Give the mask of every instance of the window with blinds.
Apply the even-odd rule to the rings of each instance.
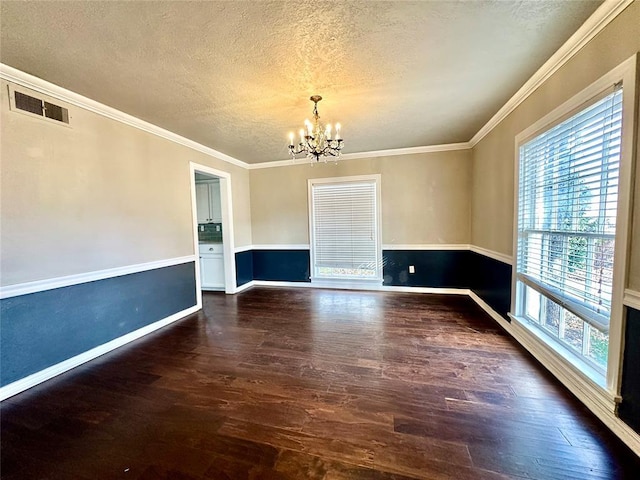
[[[569,118],[533,138],[519,147],[519,162],[518,233],[517,252],[518,311],[531,322],[601,370],[606,368],[609,324],[611,305],[621,142],[622,88],[604,94]]]
[[[378,211],[378,183],[374,178],[355,181],[310,181],[311,244],[312,279],[365,279],[376,280],[381,278],[380,264],[381,248],[379,240]]]

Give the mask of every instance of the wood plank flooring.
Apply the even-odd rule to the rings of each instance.
[[[387,480],[604,479],[640,478],[640,461],[612,434],[467,297],[412,294],[299,289],[254,288],[236,296],[205,292],[203,311],[2,403],[1,472],[3,479],[262,479]]]

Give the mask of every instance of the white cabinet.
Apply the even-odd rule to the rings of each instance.
[[[214,181],[196,182],[196,199],[197,219],[198,223],[209,223],[213,222],[218,223],[222,223],[220,191],[220,184],[218,180],[212,180]]]
[[[200,263],[201,289],[222,290],[225,288],[224,262],[222,244],[201,244],[199,248]]]
[[[198,224],[211,222],[210,207],[210,202],[209,185],[206,183],[196,183],[196,199],[197,221]]]
[[[210,209],[212,221],[216,223],[222,223],[221,206],[221,195],[220,184],[218,180],[209,184]]]

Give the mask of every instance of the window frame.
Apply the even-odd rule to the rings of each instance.
[[[546,354],[551,353],[554,361],[559,360],[568,370],[569,374],[580,383],[587,382],[608,392],[609,398],[618,399],[620,394],[622,358],[624,339],[624,292],[628,282],[628,263],[631,245],[631,213],[633,201],[634,166],[636,153],[638,87],[638,55],[635,54],[515,136],[513,236],[514,259],[512,268],[511,311],[509,315],[518,327],[522,327],[531,334],[537,348],[542,347]],[[623,87],[621,148],[619,172],[618,202],[617,206],[611,313],[609,327],[609,347],[606,373],[604,377],[586,363],[582,364],[564,353],[569,349],[553,344],[557,342],[545,343],[542,332],[533,332],[522,312],[527,307],[521,301],[524,297],[521,290],[525,287],[518,280],[518,215],[520,148],[532,139],[550,129],[586,107],[613,85],[621,82]]]
[[[382,263],[382,234],[381,229],[382,224],[381,181],[381,174],[366,175],[320,178],[308,179],[308,209],[309,229],[310,251],[310,278],[312,283],[330,286],[338,286],[354,288],[371,286],[372,285],[382,285],[383,278]],[[369,278],[332,278],[316,276],[315,265],[315,248],[316,243],[315,232],[315,221],[313,211],[313,189],[314,185],[328,184],[336,184],[361,183],[363,182],[371,182],[375,184],[375,201],[376,253],[376,276]]]

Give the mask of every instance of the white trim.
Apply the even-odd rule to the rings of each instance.
[[[226,172],[193,162],[189,162],[190,185],[190,189],[192,212],[192,230],[195,251],[199,252],[198,230],[195,175],[198,172],[218,177],[220,180],[220,192],[222,224],[223,250],[223,254],[225,281],[225,293],[232,294],[236,292],[236,271],[234,241],[234,230],[232,196],[231,174]],[[201,307],[201,280],[199,258],[198,258],[196,269],[196,283],[198,303]]]
[[[516,340],[528,351],[581,401],[595,415],[615,434],[638,455],[640,455],[640,435],[616,416],[616,405],[619,401],[618,397],[612,393],[597,386],[591,382],[585,381],[585,377],[572,368],[568,367],[566,362],[559,361],[557,356],[544,351],[549,348],[533,340],[529,332],[523,327],[513,325],[501,316],[472,291],[468,295],[509,334]]]
[[[106,105],[5,64],[0,63],[0,78],[17,85],[38,92],[111,119],[152,134],[231,164],[247,169],[256,169],[298,165],[309,165],[308,159],[286,160],[250,164],[214,149]],[[435,145],[343,154],[340,161],[354,159],[394,156],[471,149],[469,141],[460,143]]]
[[[340,161],[345,160],[361,159],[393,156],[408,155],[426,153],[433,153],[451,151],[467,150],[471,148],[470,142],[459,142],[461,143],[443,144],[422,146],[383,150],[358,152],[343,154]]]
[[[300,282],[278,281],[270,281],[258,280],[254,280],[251,282],[253,286],[281,287],[313,288],[321,288],[316,285],[314,285],[310,282]]]
[[[382,250],[468,250],[472,248],[469,244],[382,244]],[[310,250],[310,244],[255,244],[236,248],[235,251],[237,253],[249,250]]]
[[[189,255],[187,256],[179,257],[113,268],[60,277],[34,281],[0,287],[0,299],[3,299],[28,294],[90,282],[100,280],[171,266],[189,262],[196,261],[196,255]]]
[[[408,293],[435,294],[460,295],[467,295],[471,292],[469,289],[449,288],[427,287],[394,286],[386,286],[382,285],[379,289],[381,291]]]
[[[471,149],[490,132],[554,73],[566,63],[630,4],[634,0],[606,0],[587,20],[538,70],[468,142],[434,145],[364,152],[356,152],[342,155],[341,160],[381,157]],[[0,78],[24,87],[47,95],[169,140],[218,159],[246,169],[274,168],[283,166],[304,165],[309,163],[306,159],[302,161],[286,160],[250,164],[157,126],[68,90],[49,82],[4,64],[0,64]]]
[[[4,64],[0,63],[0,78],[18,85],[33,90],[103,116],[192,149],[204,154],[243,168],[248,168],[248,164],[240,160],[167,130],[116,109],[108,106],[44,80]]]
[[[626,289],[624,293],[623,301],[624,305],[635,309],[640,311],[640,292],[630,289]]]
[[[463,295],[470,294],[468,289],[445,288],[425,287],[396,286],[374,285],[358,285],[334,283],[320,284],[316,282],[298,282],[253,280],[250,286],[281,287],[306,288],[367,291],[415,293],[428,294],[440,294]]]
[[[199,282],[199,268],[197,255],[189,255],[187,256],[115,268],[62,277],[0,287],[0,299],[11,297],[99,280],[185,263],[192,261],[196,263],[197,275],[197,288],[200,289]],[[383,250],[470,250],[506,263],[511,263],[511,258],[495,252],[471,245],[458,244],[384,244]],[[253,250],[309,250],[310,246],[306,244],[259,244],[257,245],[249,245],[235,248],[233,253],[238,253]]]
[[[0,401],[4,400],[10,397],[85,363],[155,331],[185,317],[201,309],[196,305],[158,321],[110,341],[104,344],[82,353],[57,364],[40,371],[0,388]]]
[[[251,250],[310,250],[310,244],[256,244],[251,246]]]
[[[587,44],[593,38],[601,31],[620,13],[634,1],[632,0],[606,0],[586,21],[532,76],[468,142],[470,147],[474,147],[538,88]]]
[[[383,150],[373,151],[356,152],[344,154],[338,159],[332,159],[326,160],[329,164],[346,160],[364,159],[373,158],[394,156],[452,151],[467,150],[471,148],[470,142],[459,142],[461,143],[444,144]],[[281,167],[300,165],[311,165],[311,162],[306,158],[293,160],[292,159],[248,164],[248,170],[257,169]]]
[[[449,250],[468,250],[472,247],[468,244],[383,244],[383,250],[424,250],[428,251]]]
[[[284,167],[288,167],[298,165],[309,165],[311,164],[308,159],[297,159],[295,160],[291,159],[283,160],[263,162],[258,163],[248,164],[248,168],[249,170],[269,168]]]
[[[533,353],[537,352],[536,357],[542,356],[549,357],[544,365],[551,364],[563,370],[569,370],[565,374],[570,374],[574,381],[581,384],[585,383],[589,384],[589,388],[594,388],[601,392],[604,398],[608,398],[607,403],[613,405],[610,410],[615,411],[615,403],[619,403],[620,397],[611,392],[606,391],[605,379],[604,375],[572,352],[557,339],[553,338],[551,342],[548,341],[549,337],[539,329],[528,325],[526,318],[518,317],[509,312],[509,316],[512,320],[510,324],[515,337],[522,337],[526,344],[528,350]]]
[[[375,289],[383,284],[383,278],[365,278],[361,279],[355,278],[322,278],[324,277],[315,278],[311,277],[311,284],[320,288],[364,290]]]
[[[240,293],[256,285],[254,280],[252,280],[240,286],[237,286],[234,293]]]
[[[471,251],[491,258],[502,262],[511,265],[513,264],[513,257],[508,255],[507,255],[481,247],[473,245],[470,245],[470,249]]]
[[[503,317],[494,310],[475,293],[471,290],[469,290],[469,296],[488,314],[502,327],[509,333],[511,334],[510,327],[510,323]]]
[[[623,80],[623,87],[627,92],[633,89],[635,82],[634,74],[636,59],[636,53],[599,78],[588,86],[539,119],[534,123],[516,135],[516,154],[518,154],[518,146],[523,144],[535,136],[540,132],[549,128],[559,120],[568,115],[588,101],[592,99],[611,87],[619,81]],[[516,155],[515,162],[519,159]],[[626,103],[622,108],[626,107]]]

